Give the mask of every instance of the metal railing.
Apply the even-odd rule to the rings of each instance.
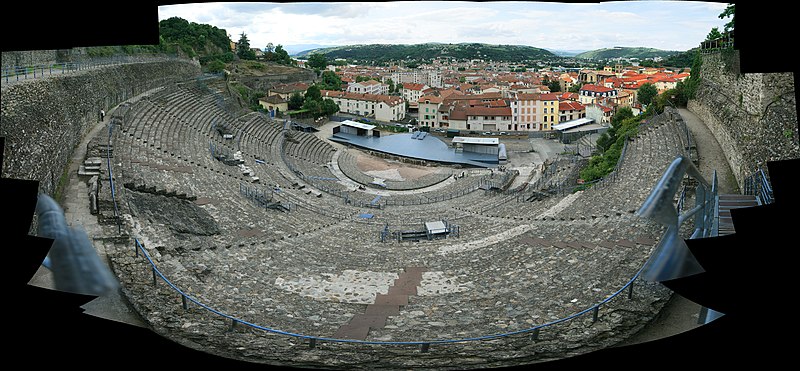
[[[114,207],[114,216],[117,224],[118,230],[118,234],[121,234],[121,219],[119,213],[118,206],[116,200],[116,192],[115,185],[113,179],[114,177],[110,159],[111,157],[110,153],[112,144],[112,137],[113,129],[115,122],[114,118],[109,122],[108,129],[108,140],[106,149],[107,165],[112,200]]]
[[[718,50],[727,49],[732,49],[734,46],[734,31],[729,31],[723,35],[723,37],[712,40],[703,41],[700,45],[700,49],[701,53],[710,53]]]
[[[770,204],[774,202],[773,191],[768,177],[766,173],[763,169],[758,169],[755,173],[745,179],[744,184],[744,194],[749,195],[756,196],[760,204]]]
[[[635,215],[647,218],[667,227],[655,251],[645,265],[643,278],[649,281],[664,281],[704,272],[702,268],[679,235],[680,226],[694,215],[694,229],[690,239],[710,237],[718,235],[718,224],[717,201],[718,194],[717,175],[715,171],[711,182],[706,181],[691,161],[683,156],[679,156],[672,161],[639,210]],[[698,185],[695,192],[695,207],[686,211],[680,211],[674,203],[675,196],[686,174],[698,181]],[[679,201],[680,208],[684,208],[683,201]]]
[[[101,67],[145,62],[171,60],[189,60],[182,58],[161,54],[141,54],[143,55],[121,56],[105,58],[97,58],[84,62],[71,62],[5,67],[1,68],[0,81],[5,82],[13,82],[33,78],[40,78],[53,75],[61,75],[69,73]]]

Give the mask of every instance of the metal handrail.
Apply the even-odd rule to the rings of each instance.
[[[774,202],[773,191],[769,180],[766,173],[763,169],[758,169],[758,171],[745,179],[745,185],[744,194],[749,195],[756,196],[761,204],[770,204]]]
[[[718,227],[717,210],[718,187],[716,170],[710,183],[702,176],[691,160],[683,156],[678,156],[668,167],[641,207],[636,213],[637,216],[648,218],[667,227],[655,251],[645,265],[643,279],[650,281],[663,281],[693,275],[704,271],[687,247],[683,239],[678,236],[680,226],[694,216],[695,228],[690,239],[715,236]],[[697,180],[698,184],[695,194],[695,206],[690,210],[682,211],[677,208],[673,200],[686,174]]]
[[[79,71],[93,68],[125,64],[148,62],[160,60],[188,60],[188,59],[162,54],[140,54],[132,56],[120,56],[109,58],[98,58],[83,62],[70,62],[19,66],[3,67],[0,71],[0,81],[5,82],[19,81],[21,76],[23,79],[32,78],[39,78],[56,74],[60,75],[65,73]]]

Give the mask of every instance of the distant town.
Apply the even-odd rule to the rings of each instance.
[[[597,123],[609,123],[614,112],[621,107],[629,107],[638,115],[643,107],[636,97],[640,87],[650,83],[659,93],[675,88],[677,83],[686,80],[690,75],[690,68],[673,69],[616,64],[601,69],[559,68],[541,68],[534,72],[514,63],[490,62],[476,59],[465,62],[454,62],[438,59],[413,69],[396,65],[388,67],[353,65],[328,65],[327,70],[334,72],[342,81],[342,90],[322,90],[323,97],[332,98],[342,112],[386,122],[401,121],[411,118],[417,126],[443,130],[452,129],[485,132],[510,131],[548,131],[556,124],[581,118],[591,118]],[[277,85],[260,102],[266,110],[277,109],[284,112],[288,110],[288,98],[293,93],[304,94],[309,84],[297,83]],[[304,68],[306,61],[298,60],[298,65]]]
[[[486,61],[481,59],[462,61],[439,58],[411,69],[401,63],[385,66],[342,64],[342,60],[331,61],[325,68],[341,80],[341,90],[321,90],[322,96],[334,100],[340,112],[388,123],[405,121],[429,130],[444,131],[449,129],[473,131],[483,133],[549,131],[557,124],[582,118],[591,118],[596,123],[607,124],[616,110],[628,106],[636,116],[644,109],[638,98],[639,88],[649,85],[658,93],[673,89],[690,76],[690,68],[643,67],[629,61],[605,66],[601,69],[546,67],[530,70],[520,63]],[[266,110],[288,111],[289,97],[293,94],[304,94],[309,85],[305,83],[275,85],[259,103]],[[308,60],[297,59],[297,66],[309,69]]]

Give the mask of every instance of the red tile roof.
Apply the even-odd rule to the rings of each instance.
[[[585,106],[577,102],[569,101],[563,101],[559,103],[559,109],[560,111],[571,110],[577,110],[579,111],[585,109]]]
[[[517,100],[522,101],[534,101],[539,100],[539,98],[541,94],[535,93],[519,93],[521,94],[517,94]]]
[[[438,104],[442,103],[444,99],[443,98],[439,96],[426,95],[421,97],[420,97],[418,101],[421,104],[428,104],[426,101],[430,102],[430,104]]]
[[[604,86],[589,84],[587,84],[582,86],[580,90],[582,90],[596,92],[600,93],[609,92],[613,91],[615,89],[611,89]]]
[[[413,90],[417,90],[420,91],[426,86],[422,84],[410,83],[403,83],[403,89]]]
[[[577,93],[565,92],[557,96],[560,101],[576,100],[579,99],[579,95]]]

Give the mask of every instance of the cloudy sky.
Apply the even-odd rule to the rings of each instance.
[[[193,22],[210,24],[226,30],[235,42],[243,31],[248,36],[251,46],[262,48],[269,43],[286,45],[305,44],[339,45],[383,43],[390,44],[413,44],[429,42],[452,43],[472,42],[496,44],[526,45],[555,50],[589,50],[617,46],[635,46],[684,51],[697,46],[714,26],[721,28],[730,19],[718,19],[719,14],[727,7],[725,3],[683,1],[633,1],[586,3],[419,1],[398,1],[394,2],[279,3],[239,3],[229,2],[184,4],[159,7],[159,20],[177,16]]]

